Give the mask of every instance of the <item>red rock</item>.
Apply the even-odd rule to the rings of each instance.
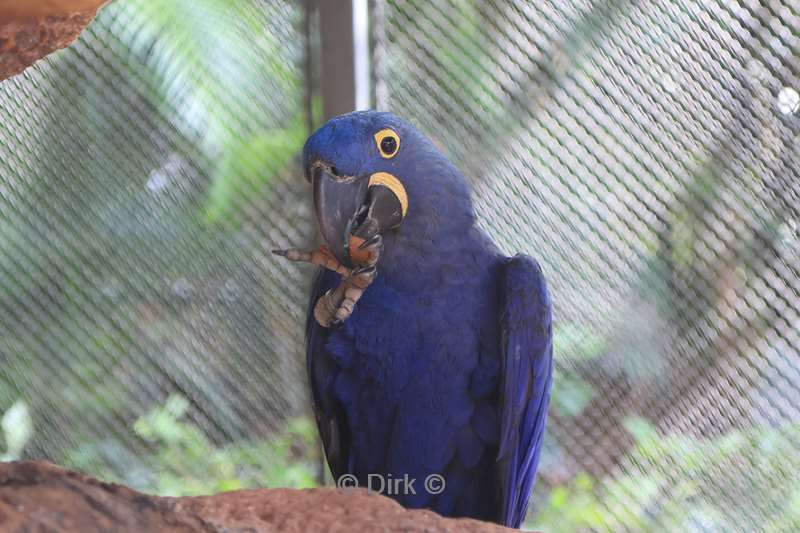
[[[71,44],[94,17],[97,10],[107,0],[0,0],[0,81],[19,73],[37,60],[58,49],[63,48]]]
[[[427,510],[407,510],[389,498],[361,489],[262,489],[235,491],[211,496],[171,498],[146,495],[120,485],[106,483],[47,463],[35,462],[0,463],[0,531],[11,533],[27,531],[47,531],[92,533],[101,531],[132,532],[236,531],[302,533],[319,531],[334,532],[366,531],[387,532],[502,532],[510,529],[470,519],[447,519]]]

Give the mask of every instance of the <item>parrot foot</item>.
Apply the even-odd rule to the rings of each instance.
[[[338,273],[344,277],[350,276],[352,271],[337,260],[330,251],[327,246],[322,245],[319,249],[309,252],[293,249],[287,249],[283,250],[279,249],[272,250],[272,253],[284,257],[293,262],[305,262],[317,265]]]
[[[320,298],[315,306],[314,313],[315,318],[320,325],[327,328],[337,327],[350,317],[358,301],[366,289],[375,279],[377,272],[374,267],[359,268],[359,273],[346,278],[334,289],[330,290]]]
[[[359,248],[367,251],[367,260],[363,265],[351,271],[349,275],[343,278],[338,287],[328,292],[320,298],[315,306],[314,313],[315,318],[320,325],[327,328],[337,327],[350,317],[364,292],[371,284],[377,276],[377,270],[376,266],[381,254],[383,243],[380,235],[376,234],[363,242]]]
[[[358,301],[377,275],[376,266],[383,249],[383,241],[381,235],[377,233],[360,239],[357,250],[364,253],[363,262],[355,268],[351,269],[341,264],[335,257],[326,245],[322,245],[319,249],[309,252],[293,249],[281,249],[271,250],[274,254],[284,257],[293,262],[305,262],[317,265],[338,273],[343,277],[337,288],[328,291],[315,303],[314,314],[315,318],[320,325],[327,328],[335,327],[341,324],[350,317]]]

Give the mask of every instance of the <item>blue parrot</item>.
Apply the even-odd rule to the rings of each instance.
[[[388,112],[362,111],[336,117],[317,130],[305,143],[303,161],[306,175],[313,186],[315,213],[325,245],[313,253],[294,250],[275,251],[289,259],[321,265],[311,293],[306,331],[308,372],[316,420],[333,478],[349,475],[361,486],[380,490],[408,508],[428,508],[445,516],[478,518],[517,528],[525,517],[541,451],[552,378],[551,301],[540,266],[527,254],[506,258],[477,225],[468,184],[454,164],[411,124]]]

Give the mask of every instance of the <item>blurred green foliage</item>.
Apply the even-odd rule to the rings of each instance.
[[[287,166],[303,145],[306,131],[301,110],[285,125],[266,130],[249,130],[250,117],[261,114],[276,101],[288,98],[300,84],[296,71],[284,60],[278,35],[255,17],[252,3],[220,0],[134,0],[126,8],[128,27],[137,28],[135,33],[129,31],[131,51],[145,55],[154,42],[163,50],[150,64],[155,82],[160,89],[155,95],[161,112],[171,117],[180,109],[178,125],[192,135],[201,129],[200,146],[215,162],[205,205],[206,219],[211,222],[231,216]],[[253,53],[253,40],[258,42],[258,53]]]
[[[273,177],[286,168],[299,151],[305,139],[306,129],[301,117],[297,117],[288,129],[261,133],[248,138],[229,141],[223,156],[217,167],[214,179],[208,192],[208,197],[205,209],[207,220],[214,222],[228,215],[244,202],[251,193],[260,189],[266,179]]]
[[[180,395],[172,395],[164,403],[138,419],[130,429],[141,440],[147,453],[137,457],[137,461],[146,471],[125,481],[138,490],[169,496],[210,494],[238,489],[264,487],[281,487],[304,488],[314,486],[319,464],[316,429],[311,420],[303,417],[287,420],[283,428],[268,439],[260,440],[244,440],[222,445],[215,445],[199,426],[187,419],[188,401]],[[103,467],[104,459],[95,448],[81,448],[70,454],[66,465],[106,479],[110,473]]]
[[[748,523],[752,516],[770,516],[761,531],[771,532],[791,531],[800,529],[800,490],[795,479],[800,465],[792,451],[800,439],[800,423],[736,431],[708,440],[680,434],[661,435],[649,422],[641,418],[626,419],[626,427],[636,442],[616,475],[598,479],[583,472],[564,485],[552,487],[537,505],[528,527],[553,532],[598,531],[735,531],[738,523]],[[319,465],[319,452],[313,420],[306,417],[292,419],[269,439],[214,445],[198,426],[187,419],[188,401],[174,394],[166,402],[138,419],[129,430],[145,443],[148,453],[137,458],[148,469],[144,478],[125,480],[133,487],[148,492],[172,496],[209,494],[223,491],[261,487],[284,487],[303,488],[316,486]],[[33,429],[21,403],[4,414],[3,423],[9,453],[4,460],[17,457]],[[84,449],[74,451],[66,465],[105,479],[110,472],[98,467],[104,462]],[[760,508],[752,508],[751,491],[761,491]]]
[[[553,488],[529,525],[536,529],[552,532],[601,531],[739,531],[742,524],[752,524],[754,517],[769,516],[769,521],[760,524],[760,532],[800,531],[800,487],[795,479],[800,464],[795,449],[800,439],[800,424],[788,424],[730,432],[717,438],[702,439],[680,434],[661,435],[643,418],[630,418],[625,423],[637,442],[620,466],[618,475],[596,480],[586,474],[579,474],[568,484]],[[756,491],[760,498],[751,498]]]
[[[293,6],[249,0],[133,0],[108,4],[73,46],[52,55],[27,80],[12,80],[0,86],[0,124],[13,164],[0,163],[0,312],[0,413],[22,398],[37,429],[27,453],[62,463],[68,449],[74,457],[105,457],[109,477],[146,470],[131,448],[137,441],[126,429],[144,411],[176,390],[189,399],[207,435],[269,437],[272,423],[302,411],[301,394],[276,393],[295,361],[286,306],[271,305],[276,283],[257,258],[264,256],[263,223],[266,216],[284,217],[269,206],[276,183],[285,183],[306,135],[299,63],[303,42],[295,37],[301,11]],[[261,412],[241,407],[245,400],[264,407]],[[303,231],[303,225],[292,221],[292,231]],[[251,223],[257,205],[258,224]],[[202,372],[194,372],[202,358]]]

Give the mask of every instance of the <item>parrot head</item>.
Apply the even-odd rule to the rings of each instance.
[[[303,164],[306,177],[312,184],[315,213],[322,237],[335,257],[344,265],[352,268],[351,235],[358,235],[366,225],[371,226],[370,231],[390,238],[404,231],[418,239],[435,240],[435,234],[460,222],[471,223],[473,216],[468,187],[461,174],[433,143],[409,123],[389,112],[359,111],[333,118],[310,136],[303,149]]]

